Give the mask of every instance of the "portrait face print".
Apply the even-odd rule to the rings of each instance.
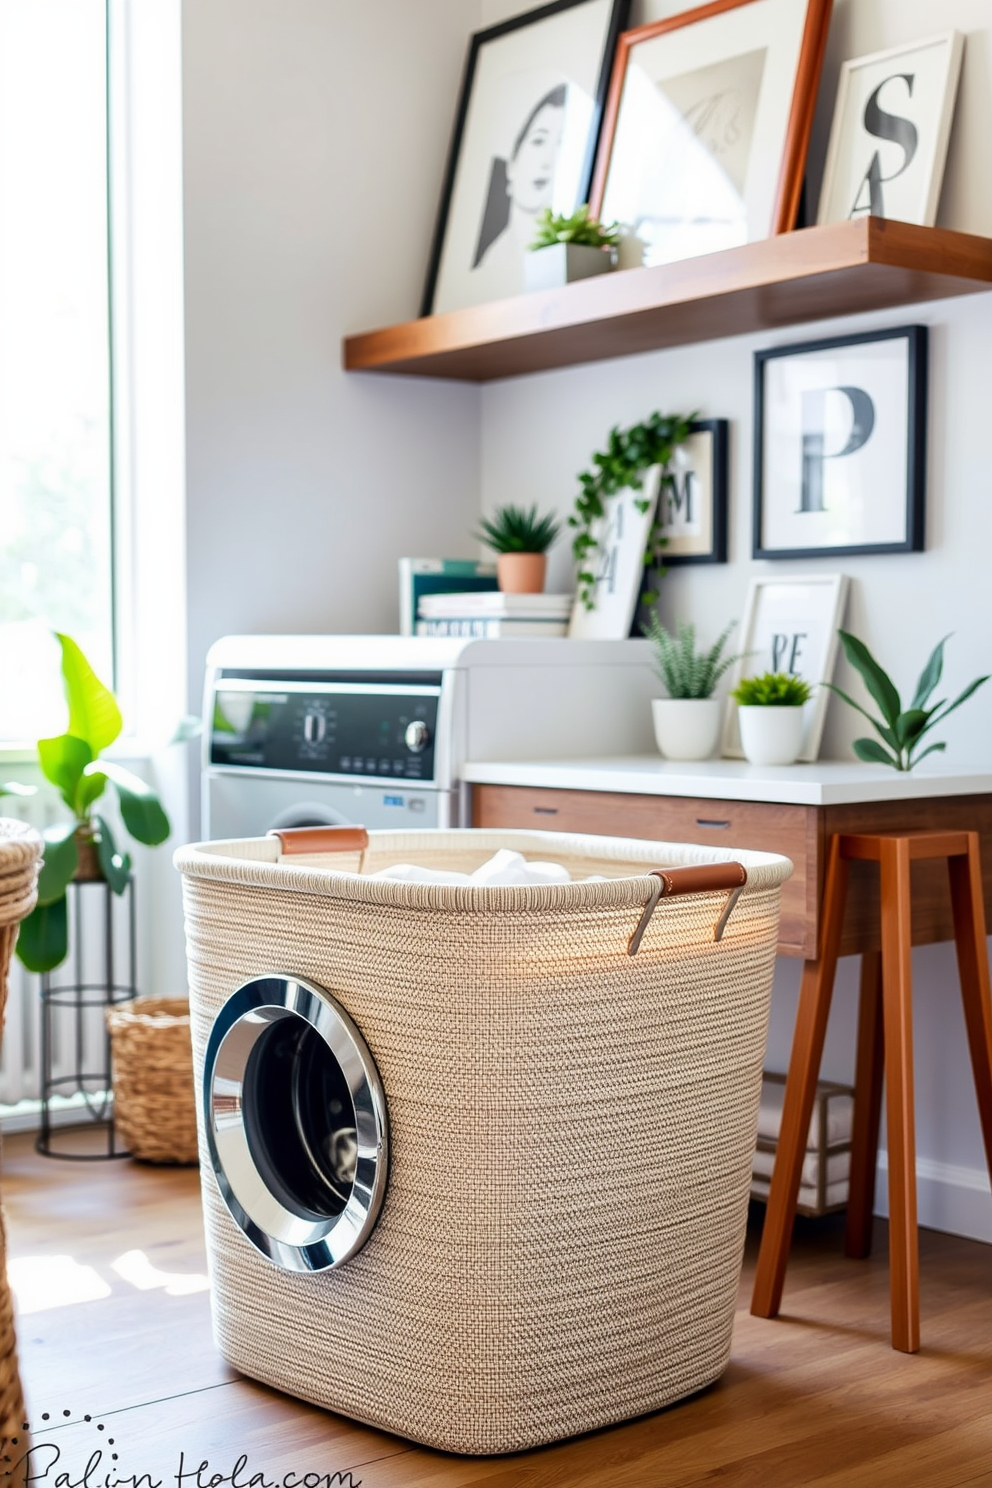
[[[564,122],[564,97],[560,103],[545,101],[532,116],[518,140],[515,152],[506,166],[508,193],[512,203],[534,216],[552,204],[555,172],[562,141]]]

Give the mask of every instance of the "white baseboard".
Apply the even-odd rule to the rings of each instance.
[[[946,1164],[923,1158],[917,1158],[917,1193],[918,1223],[924,1227],[992,1244],[992,1192],[987,1171]],[[879,1154],[875,1213],[883,1217],[888,1215],[887,1154],[882,1150]]]
[[[0,1130],[4,1134],[41,1130],[41,1102],[37,1099],[26,1099],[14,1105],[0,1105]],[[50,1126],[57,1127],[85,1125],[90,1119],[85,1099],[82,1095],[76,1094],[68,1097],[55,1096],[50,1105]],[[98,1094],[90,1098],[95,1100],[102,1099]],[[107,1108],[112,1110],[112,1095]]]

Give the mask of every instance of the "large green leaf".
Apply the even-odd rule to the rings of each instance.
[[[76,822],[59,824],[44,831],[44,850],[43,861],[38,883],[38,902],[43,906],[52,904],[64,896],[78,866],[78,849],[75,837]]]
[[[923,708],[931,696],[941,677],[943,666],[944,647],[950,636],[946,636],[936,646],[920,676],[914,697],[910,705],[911,710]]]
[[[93,758],[93,751],[86,740],[70,732],[53,738],[39,740],[37,745],[41,768],[46,778],[59,789],[65,803],[75,814],[79,814],[77,800],[80,783],[86,768]]]
[[[934,716],[932,723],[943,722],[946,717],[971,697],[990,678],[986,675],[978,678],[968,685],[960,695],[951,703],[945,707],[944,711]]]
[[[97,816],[95,819],[98,831],[95,840],[96,849],[101,868],[107,881],[114,893],[121,895],[129,882],[131,863],[129,854],[120,852],[115,844],[111,829],[104,818]]]
[[[123,821],[129,833],[138,841],[147,845],[156,845],[166,840],[171,830],[171,825],[155,791],[137,776],[115,763],[105,760],[89,767],[88,773],[102,772],[117,789]]]
[[[82,651],[71,637],[55,632],[62,649],[62,672],[70,713],[68,732],[86,741],[94,758],[120,735],[123,725],[121,714],[114,695],[97,677]]]
[[[909,769],[913,768],[929,755],[936,752],[945,752],[947,745],[942,741],[931,744],[918,755],[910,760]]]
[[[926,731],[930,723],[930,712],[920,708],[912,708],[900,714],[896,726],[895,733],[900,747],[911,747]]]
[[[68,915],[65,895],[48,905],[38,905],[21,925],[16,950],[18,957],[29,970],[35,972],[51,971],[65,959],[68,949]]]
[[[864,738],[855,740],[853,745],[854,751],[858,758],[866,762],[882,764],[898,770],[903,768],[901,762],[896,756],[892,755],[876,740]]]
[[[900,697],[892,681],[871,655],[864,643],[848,632],[839,629],[838,633],[848,661],[860,674],[868,690],[882,711],[883,719],[890,728],[894,728],[897,718],[902,710]]]

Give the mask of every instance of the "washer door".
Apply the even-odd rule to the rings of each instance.
[[[206,1052],[203,1092],[205,1124],[215,1177],[231,1215],[258,1250],[286,1271],[319,1271],[341,1265],[359,1251],[374,1228],[385,1195],[388,1167],[388,1137],[385,1095],[373,1058],[355,1023],[327,991],[299,978],[273,974],[247,982],[232,995],[214,1022]]]

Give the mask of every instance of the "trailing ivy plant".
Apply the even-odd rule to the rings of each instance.
[[[68,636],[56,633],[62,651],[62,672],[69,713],[67,733],[38,741],[39,764],[46,779],[57,788],[72,819],[45,830],[44,860],[39,880],[37,906],[22,924],[16,947],[19,958],[30,971],[49,971],[64,961],[68,947],[67,888],[79,868],[80,848],[94,847],[103,877],[115,893],[122,894],[129,879],[131,856],[118,848],[106,818],[94,809],[110,784],[115,788],[125,829],[138,842],[153,846],[166,840],[171,826],[155,792],[142,780],[118,764],[100,757],[122,732],[122,717],[114,694],[100,682],[78,645]]]
[[[675,476],[671,466],[676,450],[689,438],[690,426],[696,415],[663,415],[656,410],[648,418],[625,429],[617,425],[611,430],[604,450],[593,453],[590,468],[578,475],[580,490],[568,522],[574,530],[572,549],[577,566],[578,597],[587,610],[595,608],[596,563],[597,541],[592,533],[596,523],[606,515],[609,500],[625,489],[642,490],[646,472],[656,465],[661,468],[661,490],[658,506],[660,512],[665,491],[675,489]],[[650,531],[644,558],[645,567],[659,567],[665,542],[661,522],[656,518]],[[640,511],[647,512],[647,498],[634,502]],[[644,595],[646,602],[653,602],[656,596]]]
[[[907,709],[903,709],[901,697],[891,680],[861,640],[849,633],[839,629],[838,634],[848,661],[860,675],[882,714],[880,722],[833,683],[824,683],[845,702],[866,717],[883,742],[868,737],[855,740],[853,747],[858,758],[866,762],[883,764],[901,772],[909,772],[928,755],[946,750],[944,741],[932,743],[917,753],[927,733],[973,695],[990,677],[983,676],[973,680],[952,703],[942,700],[931,706],[927,706],[941,679],[947,636],[934,649],[919,678],[914,695]]]

